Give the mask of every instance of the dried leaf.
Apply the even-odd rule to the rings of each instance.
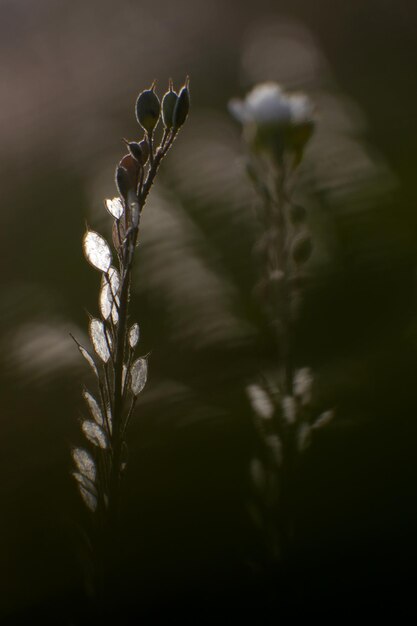
[[[131,382],[131,390],[136,397],[143,389],[146,383],[147,377],[147,360],[143,358],[138,358],[132,365],[130,370]]]
[[[110,350],[112,346],[111,338],[109,334],[105,329],[105,327],[102,321],[94,318],[90,320],[89,330],[90,338],[92,342],[95,352],[104,363],[107,363],[110,357]]]
[[[88,406],[92,416],[94,420],[98,425],[103,426],[104,424],[104,420],[102,412],[100,407],[97,401],[89,391],[84,390],[82,395],[86,402]]]
[[[96,446],[102,449],[108,449],[108,442],[106,434],[102,428],[95,422],[91,420],[85,420],[82,425],[82,429],[84,433],[88,440]]]
[[[80,352],[90,366],[92,370],[97,377],[98,379],[99,375],[97,367],[93,358],[90,354],[84,347],[79,344],[78,343],[78,347]]]
[[[112,199],[107,199],[105,200],[105,204],[106,208],[108,211],[114,218],[119,219],[123,214],[124,209],[121,201],[120,198],[116,197]]]
[[[129,345],[133,350],[136,346],[139,340],[139,325],[135,322],[130,329],[129,332]]]
[[[85,256],[92,266],[102,271],[107,272],[110,267],[112,259],[112,254],[106,240],[94,231],[87,231],[83,240],[83,248]]]
[[[96,466],[94,460],[89,452],[82,448],[74,448],[72,452],[72,456],[75,464],[80,473],[81,473],[93,482],[95,481],[96,477]]]

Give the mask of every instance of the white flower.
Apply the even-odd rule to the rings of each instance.
[[[235,118],[243,124],[255,124],[259,127],[266,126],[272,126],[287,127],[304,124],[312,122],[313,107],[308,97],[303,94],[286,94],[278,83],[268,82],[257,85],[249,93],[244,100],[232,100],[229,105],[230,111]]]

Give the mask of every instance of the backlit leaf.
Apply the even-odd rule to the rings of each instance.
[[[102,412],[100,407],[97,401],[89,391],[84,390],[82,395],[86,402],[89,408],[91,414],[95,422],[101,426],[105,425],[104,424],[104,420]]]
[[[106,434],[102,428],[95,422],[91,420],[85,420],[82,425],[82,429],[84,433],[88,440],[96,446],[106,450],[108,446],[108,442]]]
[[[120,303],[118,294],[120,286],[120,277],[118,271],[113,267],[110,268],[107,274],[103,274],[99,302],[101,314],[106,321],[111,313],[113,322],[115,325],[118,320],[118,307]]]
[[[84,502],[89,510],[94,513],[96,511],[97,507],[97,497],[94,495],[82,485],[78,482],[78,488],[81,496]]]
[[[143,358],[138,358],[132,365],[130,370],[131,382],[131,390],[136,397],[143,389],[146,383],[147,377],[147,360]]]
[[[90,366],[92,370],[97,377],[98,379],[99,375],[97,367],[93,358],[90,354],[84,347],[79,344],[78,343],[78,347],[80,352]]]
[[[88,230],[84,236],[83,243],[83,248],[85,256],[92,266],[104,272],[108,271],[110,267],[112,259],[112,254],[106,240],[94,231]]]
[[[91,493],[92,495],[97,496],[97,489],[93,482],[87,477],[81,473],[77,472],[73,472],[73,476],[78,483],[80,485],[81,485]]]
[[[72,452],[72,456],[75,464],[80,473],[81,473],[93,482],[95,481],[96,477],[96,466],[94,461],[90,453],[86,450],[82,448],[74,448]]]
[[[129,344],[132,349],[135,348],[139,340],[139,325],[135,322],[130,329],[129,332]]]
[[[106,332],[105,327],[102,321],[94,318],[90,320],[89,330],[90,338],[96,353],[103,362],[107,363],[110,357],[111,341],[110,335]]]
[[[116,197],[112,199],[107,199],[105,200],[105,204],[106,208],[111,215],[115,218],[118,219],[122,216],[123,212],[123,206],[121,201],[120,198]]]

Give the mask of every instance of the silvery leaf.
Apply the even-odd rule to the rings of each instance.
[[[106,450],[108,446],[108,442],[106,434],[102,428],[95,422],[91,420],[85,420],[82,425],[82,429],[84,433],[88,440],[96,446]]]
[[[116,324],[118,320],[118,307],[120,303],[118,294],[120,286],[120,279],[118,271],[113,267],[111,267],[107,274],[103,275],[99,300],[100,310],[104,319],[107,320],[111,313],[113,322]]]
[[[112,255],[109,247],[105,239],[95,232],[90,230],[84,235],[83,244],[83,248],[85,256],[92,266],[104,272],[108,271],[110,267],[112,259]]]
[[[89,331],[90,336],[95,352],[104,363],[107,363],[110,357],[111,339],[109,334],[105,331],[105,327],[102,321],[94,318],[90,320]]]
[[[97,496],[97,489],[93,482],[91,480],[81,473],[77,472],[73,472],[73,476],[77,482],[77,483],[81,485],[91,493],[92,495]]]
[[[132,365],[130,370],[131,382],[131,390],[136,397],[143,389],[146,383],[147,377],[147,360],[143,358],[138,358]]]
[[[89,391],[84,390],[82,395],[86,402],[93,418],[98,425],[103,426],[104,422],[103,415],[100,407],[97,401]]]
[[[136,346],[139,340],[139,325],[135,322],[130,329],[129,332],[129,345],[133,350]]]
[[[90,354],[84,347],[79,344],[78,343],[78,347],[80,352],[90,366],[92,370],[97,377],[98,379],[99,375],[97,367],[93,358]]]
[[[118,219],[122,216],[123,212],[123,206],[121,201],[120,198],[116,197],[112,199],[107,199],[105,200],[105,204],[106,208],[111,215],[115,218]]]
[[[78,482],[78,488],[81,496],[85,504],[90,511],[94,513],[96,511],[97,505],[97,497],[94,495],[82,485]]]
[[[93,482],[95,481],[96,477],[96,466],[92,457],[89,452],[82,448],[74,448],[72,452],[72,456],[75,464],[80,473],[81,473]]]

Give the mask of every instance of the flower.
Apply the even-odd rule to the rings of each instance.
[[[314,123],[313,116],[313,106],[311,100],[304,94],[299,93],[287,94],[277,82],[266,82],[255,86],[246,96],[244,100],[234,99],[229,102],[229,109],[234,118],[244,126],[246,140],[255,147],[260,148],[272,149],[276,156],[282,156],[282,152],[286,149],[296,152],[299,156],[311,135]]]

